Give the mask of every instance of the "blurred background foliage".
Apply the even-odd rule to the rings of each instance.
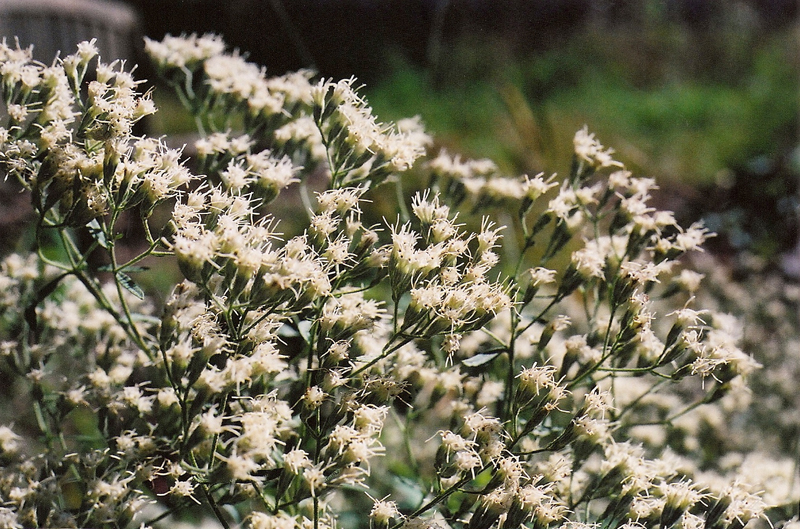
[[[800,179],[798,19],[796,2],[789,0],[652,0],[637,2],[590,0],[535,1],[529,0],[258,0],[156,2],[152,0],[128,0],[143,13],[144,32],[153,38],[184,32],[215,32],[273,74],[310,67],[324,77],[356,77],[364,85],[363,92],[383,121],[420,115],[440,147],[472,157],[494,159],[508,174],[567,171],[573,133],[585,124],[636,173],[656,177],[662,189],[659,206],[674,210],[684,224],[702,218],[719,235],[710,246],[733,260],[743,253],[758,255],[777,268],[798,242],[798,183]],[[192,125],[162,89],[156,102],[164,109],[154,127],[165,133],[186,131]]]

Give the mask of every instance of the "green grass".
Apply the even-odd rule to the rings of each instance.
[[[509,171],[564,170],[568,162],[573,132],[585,124],[607,145],[615,147],[621,159],[634,169],[674,182],[709,184],[725,168],[742,166],[757,156],[770,156],[795,145],[798,110],[797,58],[791,53],[793,36],[787,32],[754,38],[726,32],[705,38],[687,36],[680,26],[658,30],[612,34],[587,32],[537,55],[513,56],[495,44],[456,44],[447,54],[447,62],[434,71],[418,68],[396,58],[389,61],[390,71],[382,82],[364,89],[377,114],[385,121],[419,113],[440,144],[472,156],[493,158]]]

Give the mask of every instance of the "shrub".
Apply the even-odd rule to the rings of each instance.
[[[4,399],[17,413],[0,431],[0,518],[6,527],[121,527],[213,518],[224,527],[295,528],[683,527],[736,528],[766,516],[760,481],[723,474],[725,466],[704,458],[675,424],[742,392],[742,379],[759,365],[737,347],[736,321],[728,315],[691,307],[701,276],[679,266],[682,255],[699,250],[709,233],[701,226],[679,227],[671,214],[648,206],[653,180],[634,177],[585,129],[574,135],[575,158],[567,179],[505,176],[489,161],[462,160],[444,153],[425,159],[429,139],[416,119],[380,124],[350,81],[315,80],[307,71],[271,78],[212,36],[191,36],[146,42],[156,68],[193,114],[199,131],[193,170],[162,139],[134,136],[133,125],[156,108],[122,64],[101,62],[91,41],[49,67],[30,61],[30,51],[1,46],[6,126],[0,130],[0,167],[29,191],[35,217],[32,252],[9,255],[2,262],[2,344]],[[182,276],[163,302],[132,279],[173,259]],[[428,174],[431,186],[406,202],[401,178],[412,169]],[[370,224],[393,185],[401,198],[388,220]],[[274,210],[302,225],[296,236],[282,236]],[[511,226],[497,225],[497,212],[517,214]],[[287,208],[295,190],[303,205]]]

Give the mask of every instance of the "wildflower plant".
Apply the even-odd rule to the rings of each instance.
[[[3,398],[16,404],[0,429],[0,519],[5,527],[160,527],[172,520],[215,519],[222,527],[285,528],[435,528],[678,527],[737,528],[766,517],[767,503],[745,479],[731,480],[671,437],[677,420],[725,400],[758,365],[738,347],[729,316],[692,307],[699,276],[680,267],[683,255],[700,250],[709,233],[701,226],[680,227],[671,214],[649,206],[653,180],[635,177],[585,129],[576,133],[574,162],[568,177],[506,177],[489,161],[465,161],[444,153],[425,159],[432,142],[417,119],[380,124],[351,80],[315,80],[309,71],[271,77],[213,36],[187,36],[145,43],[156,69],[194,116],[200,132],[193,169],[161,139],[135,135],[135,123],[156,109],[123,63],[103,63],[91,41],[49,66],[31,61],[30,50],[0,46],[4,122],[0,132],[0,168],[29,192],[34,213],[32,252],[9,255],[0,264]],[[395,218],[367,225],[377,202],[413,172],[427,174],[430,189],[400,201]],[[161,260],[175,260],[182,277],[162,302],[133,279]],[[300,195],[303,229],[291,237],[281,234],[275,199],[282,193]],[[308,182],[323,175],[326,185],[313,195]],[[518,213],[508,227],[497,223],[508,210]]]

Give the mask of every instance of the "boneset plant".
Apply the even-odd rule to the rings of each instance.
[[[162,139],[133,135],[134,124],[156,108],[122,64],[101,62],[91,41],[49,66],[31,61],[30,51],[2,44],[0,55],[5,121],[0,131],[0,164],[5,178],[15,178],[29,192],[34,214],[30,251],[9,255],[1,262],[0,321],[5,426],[0,427],[0,524],[4,527],[164,527],[174,519],[257,528],[640,528],[738,528],[767,516],[757,483],[719,472],[699,455],[670,449],[673,422],[742,390],[741,379],[758,365],[735,345],[732,317],[691,307],[702,276],[679,267],[681,255],[698,250],[708,234],[701,226],[679,227],[671,214],[647,205],[654,181],[633,176],[585,129],[575,135],[575,158],[568,178],[505,177],[492,162],[463,160],[443,153],[426,159],[431,142],[416,119],[380,124],[351,81],[314,80],[308,71],[271,78],[211,35],[146,41],[152,62],[195,118],[200,133],[192,171]],[[136,284],[164,262],[175,262],[183,277],[162,302]],[[281,193],[298,202],[291,219],[302,224],[297,235],[284,236],[273,213]],[[396,213],[375,225],[365,221],[393,187],[401,191]],[[411,171],[429,178],[428,190],[406,198],[401,184]],[[514,223],[499,226],[497,212],[516,211]],[[325,187],[312,194],[309,181],[322,178]]]

